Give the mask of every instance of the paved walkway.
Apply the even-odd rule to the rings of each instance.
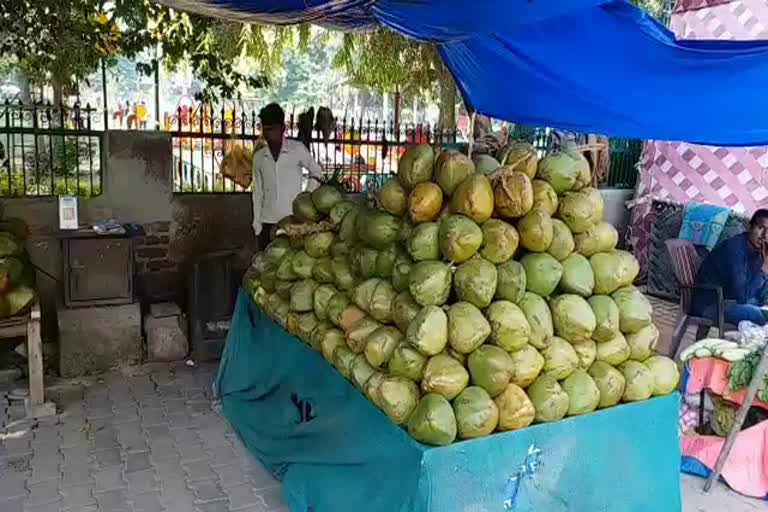
[[[225,420],[211,409],[211,385],[216,369],[216,365],[202,365],[191,369],[183,365],[145,365],[116,371],[95,378],[49,381],[48,395],[58,403],[60,415],[53,421],[31,425],[23,420],[24,412],[21,402],[8,400],[7,393],[0,392],[0,512],[227,512],[287,512],[279,483],[248,454]],[[768,503],[743,497],[720,484],[707,496],[701,490],[704,480],[683,474],[681,484],[685,512],[707,512],[768,510]]]
[[[250,457],[225,420],[211,409],[211,385],[216,369],[215,364],[196,367],[161,365],[144,365],[110,373],[98,378],[60,381],[48,390],[50,398],[58,404],[60,413],[56,420],[33,425],[19,420],[24,414],[22,402],[7,400],[7,393],[0,397],[0,459],[0,512],[162,512],[224,512],[232,510],[247,512],[287,511],[278,482]]]

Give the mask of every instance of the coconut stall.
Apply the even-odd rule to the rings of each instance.
[[[249,450],[282,480],[285,499],[295,511],[680,510],[677,370],[670,360],[653,352],[658,333],[651,323],[651,305],[633,283],[639,267],[632,254],[618,249],[615,227],[601,221],[603,204],[581,155],[563,150],[540,159],[522,144],[477,159],[417,144],[404,153],[398,169],[370,203],[350,202],[331,186],[300,194],[294,201],[294,217],[281,224],[269,246],[255,256],[241,288],[216,385],[225,414]],[[436,45],[469,110],[497,118],[588,133],[730,145],[768,142],[768,99],[754,94],[768,74],[768,45],[752,42],[679,41],[652,17],[622,0],[578,0],[550,3],[495,0],[474,4],[471,17],[460,0],[342,2],[162,0],[169,5],[244,22],[284,24],[310,22],[347,30],[389,29]]]

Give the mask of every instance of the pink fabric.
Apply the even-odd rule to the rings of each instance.
[[[745,495],[762,498],[768,495],[768,420],[744,430],[739,434],[722,471],[722,475],[730,487]],[[721,396],[727,382],[728,361],[717,358],[698,358],[690,361],[686,393],[697,393],[704,389],[708,389]],[[713,468],[726,439],[716,436],[680,435],[681,455],[693,457],[709,468]],[[726,399],[741,404],[745,394],[745,388],[729,394]],[[768,409],[768,404],[755,399],[754,405]]]
[[[768,496],[768,420],[744,430],[738,435],[721,474],[731,488],[745,495],[760,498]],[[682,455],[695,458],[710,469],[714,468],[718,456],[725,442],[724,438],[713,436],[682,435],[680,439]]]
[[[698,145],[681,142],[646,141],[639,165],[640,181],[637,193],[639,213],[633,212],[631,223],[632,242],[644,276],[648,261],[647,251],[649,231],[645,222],[649,209],[650,197],[685,202],[693,201],[728,207],[735,211],[750,214],[755,210],[768,205],[768,147],[730,148]],[[671,15],[670,28],[680,39],[706,39],[739,40],[768,39],[768,3],[764,0],[733,0],[725,2],[709,0],[688,0]]]
[[[723,359],[710,357],[711,358],[694,358],[688,363],[689,373],[686,390],[686,394],[695,394],[704,389],[708,389],[720,396],[734,403],[741,404],[746,393],[746,389],[737,390],[725,396],[723,394],[728,381],[727,374],[729,363]],[[768,409],[768,404],[756,398],[753,405]]]

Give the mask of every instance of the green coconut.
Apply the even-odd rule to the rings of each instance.
[[[354,353],[359,354],[363,353],[365,348],[368,337],[372,333],[382,325],[372,318],[367,316],[364,316],[356,321],[352,327],[346,331],[346,341],[347,345]]]
[[[428,144],[416,144],[407,148],[405,152],[400,158],[398,165],[398,177],[399,181],[406,190],[410,190],[418,184],[423,182],[427,182],[431,180],[433,175],[434,153],[432,147]]]
[[[391,278],[394,289],[399,292],[405,291],[409,289],[409,280],[411,268],[413,263],[411,259],[408,255],[398,254],[395,259],[392,272],[392,276]]]
[[[622,334],[618,334],[612,339],[608,341],[597,344],[597,350],[596,361],[603,361],[614,366],[618,366],[629,358],[631,354],[631,349]]]
[[[572,345],[579,359],[579,368],[585,369],[589,369],[596,359],[597,351],[597,343],[593,340],[586,340]]]
[[[612,296],[619,310],[620,327],[621,333],[628,334],[636,333],[652,323],[652,307],[646,296],[642,294],[639,289],[633,286],[625,286],[615,291]]]
[[[339,292],[333,285],[325,284],[316,287],[314,291],[313,300],[313,309],[317,317],[322,321],[328,319],[327,310],[330,299]]]
[[[476,171],[473,162],[465,155],[455,150],[448,149],[443,151],[439,154],[435,163],[435,180],[442,190],[446,197],[451,196],[460,183],[461,183]]]
[[[331,267],[334,278],[334,283],[339,290],[350,290],[356,285],[356,279],[352,273],[348,258],[345,256],[339,256],[332,258]]]
[[[473,221],[477,223],[483,223],[491,217],[494,210],[494,193],[490,181],[485,175],[479,174],[474,174],[462,182],[456,189],[451,200],[451,207],[454,213],[465,215]]]
[[[611,297],[607,295],[594,295],[587,300],[596,318],[596,326],[593,335],[593,339],[598,342],[606,342],[616,337],[620,332],[619,311],[618,307]]]
[[[472,257],[481,246],[483,242],[483,231],[477,224],[464,215],[451,215],[442,220],[439,226],[439,245],[443,256],[451,262],[460,263],[465,261]]]
[[[357,355],[345,345],[339,345],[334,350],[332,358],[334,367],[346,378],[351,377],[351,366],[352,362]]]
[[[589,375],[591,376],[599,391],[600,395],[598,406],[600,408],[610,407],[618,403],[621,399],[623,395],[625,387],[625,379],[623,374],[618,370],[608,363],[603,361],[595,361],[588,370]]]
[[[531,252],[545,252],[551,245],[554,235],[552,219],[547,213],[541,210],[534,209],[521,218],[517,224],[517,228],[520,238],[521,245]]]
[[[435,393],[440,395],[449,400],[453,400],[459,393],[465,389],[469,381],[469,374],[462,364],[452,357],[445,354],[438,354],[428,359],[424,369],[424,373],[421,382],[421,389],[422,393]]]
[[[573,149],[563,149],[554,151],[540,160],[539,159],[536,177],[549,183],[557,194],[560,195],[572,190],[575,190],[589,183],[590,173],[589,163],[581,152]]]
[[[393,321],[398,328],[404,333],[412,320],[420,310],[421,306],[415,302],[415,301],[408,291],[403,291],[396,295],[392,303],[392,313]]]
[[[491,303],[486,312],[487,317],[490,324],[490,341],[504,350],[509,352],[513,352],[527,346],[531,333],[531,328],[524,313],[517,305],[510,301],[502,300]]]
[[[546,348],[550,345],[551,339],[554,335],[554,329],[552,317],[550,309],[546,302],[542,297],[531,292],[525,292],[523,299],[518,304],[523,311],[531,328],[531,334],[529,339],[529,343],[539,350]]]
[[[585,232],[593,226],[601,219],[604,205],[602,195],[598,192],[596,193],[592,192],[594,189],[587,188],[578,192],[568,192],[560,201],[558,211],[558,215],[568,226],[573,233],[576,234]]]
[[[329,213],[329,220],[333,226],[338,228],[349,211],[358,209],[356,203],[350,200],[341,200],[334,204]]]
[[[537,172],[538,154],[536,149],[531,143],[522,141],[516,141],[502,148],[499,157],[502,165],[508,166],[515,171],[525,174],[529,179],[533,179]]]
[[[426,306],[430,305],[437,306],[444,304],[447,300],[451,289],[452,277],[451,269],[447,264],[436,261],[423,261],[417,263],[411,267],[409,277],[409,290],[415,301],[421,305]]]
[[[392,272],[397,255],[401,250],[398,244],[396,243],[379,252],[376,261],[376,276],[383,278],[391,278]]]
[[[552,216],[557,212],[559,201],[556,193],[550,184],[545,181],[538,179],[534,179],[532,182],[533,196],[534,200],[533,205],[533,209],[539,209]]]
[[[451,404],[441,395],[431,393],[423,396],[411,415],[407,425],[409,435],[421,443],[438,446],[442,446],[450,444],[456,439],[457,431],[456,418]]]
[[[600,252],[605,252],[612,251],[616,246],[618,242],[618,233],[615,227],[606,222],[599,222],[589,227],[586,231],[580,233],[574,237],[576,251],[586,257],[590,257]]]
[[[644,364],[640,362],[632,360],[628,360],[621,364],[619,368],[625,378],[626,383],[622,400],[626,402],[633,401],[639,401],[647,399],[652,396],[655,386],[655,377],[653,372]]]
[[[384,378],[379,385],[378,392],[381,408],[394,423],[402,425],[407,423],[412,413],[418,404],[420,397],[418,386],[412,381],[406,378],[389,376]]]
[[[534,200],[531,180],[527,175],[522,172],[517,172],[509,167],[501,167],[488,177],[492,180],[491,181],[494,193],[495,213],[496,217],[511,218],[515,218],[523,216],[532,209]]]
[[[434,260],[438,260],[441,256],[439,238],[440,225],[436,222],[425,222],[414,227],[408,240],[407,245],[408,252],[414,261]]]
[[[314,293],[318,285],[314,280],[308,279],[307,279],[296,282],[292,287],[290,297],[290,305],[291,311],[300,312],[306,312],[313,311],[314,307]]]
[[[295,275],[300,279],[307,279],[312,276],[312,272],[316,259],[311,256],[305,251],[302,250],[295,253],[291,259],[292,268]]]
[[[388,363],[388,370],[390,375],[404,377],[414,381],[420,381],[423,375],[425,365],[427,361],[427,357],[423,355],[407,343],[400,343],[395,349]]]
[[[490,219],[482,224],[482,243],[480,251],[480,255],[492,263],[499,265],[509,260],[514,256],[519,244],[519,236],[516,229],[510,224],[499,219]]]
[[[332,269],[332,260],[328,257],[323,257],[316,260],[312,270],[312,277],[319,283],[326,284],[335,282]]]
[[[342,256],[349,255],[353,247],[351,243],[342,241],[340,239],[336,239],[331,246],[330,253],[331,257]]]
[[[639,264],[632,254],[625,251],[617,250],[597,253],[590,257],[590,263],[592,267],[595,278],[594,294],[611,294],[621,287],[630,285],[638,275],[639,271]]]
[[[343,199],[343,194],[335,187],[331,185],[323,184],[313,191],[311,193],[311,198],[317,211],[323,214],[328,214],[336,203],[337,203]]]
[[[598,407],[600,400],[600,391],[593,379],[584,369],[576,369],[574,372],[561,382],[561,386],[569,398],[569,405],[567,415],[571,416],[584,414],[592,412]]]
[[[506,262],[497,266],[497,285],[495,297],[498,299],[507,300],[517,304],[522,300],[527,286],[527,280],[524,266],[517,261],[511,259]]]
[[[354,358],[350,366],[350,376],[352,381],[358,389],[363,390],[367,381],[376,371],[368,362],[364,355],[360,354]]]
[[[411,190],[408,200],[408,212],[411,221],[416,224],[431,221],[437,218],[441,211],[443,204],[443,195],[442,190],[437,184],[430,182],[424,182],[417,185]]]
[[[535,417],[535,410],[532,403],[523,389],[519,386],[513,383],[509,383],[501,394],[494,399],[499,411],[498,430],[503,431],[514,430],[526,427],[532,423]]]
[[[454,274],[454,287],[459,300],[469,302],[480,308],[486,308],[491,302],[496,292],[498,273],[496,266],[479,256],[467,261],[458,266]]]
[[[563,265],[548,253],[529,253],[522,257],[520,261],[525,270],[527,290],[545,297],[553,293],[560,281],[563,271]]]
[[[277,280],[275,283],[275,290],[279,296],[285,299],[290,300],[292,293],[293,286],[294,282],[292,281],[287,281]]]
[[[302,192],[297,195],[293,201],[292,206],[293,215],[294,217],[303,221],[315,221],[319,219],[319,213],[312,199],[311,193],[307,191],[308,192]]]
[[[410,323],[406,332],[406,341],[423,354],[429,356],[435,355],[439,353],[446,347],[448,340],[448,321],[446,313],[439,307],[435,306],[425,306],[417,314]]]
[[[484,154],[473,154],[472,157],[475,167],[475,172],[487,175],[498,169],[501,165],[498,160],[490,155]]]
[[[512,371],[511,382],[523,388],[527,387],[536,379],[544,367],[545,361],[543,356],[532,345],[528,344],[518,350],[509,354],[512,360]]]
[[[567,414],[569,407],[569,397],[554,377],[544,374],[536,378],[532,384],[527,389],[527,394],[533,405],[535,410],[535,421],[540,422],[548,422],[557,421],[563,418]]]
[[[564,294],[556,297],[551,301],[550,306],[556,335],[561,337],[574,343],[589,340],[592,335],[596,325],[596,320],[593,312],[587,301],[583,298],[577,295],[571,294]]]
[[[340,240],[351,243],[357,241],[357,218],[359,214],[359,208],[356,207],[348,211],[341,222],[339,230],[339,236]]]
[[[591,296],[594,288],[594,276],[593,271],[588,259],[582,255],[577,253],[573,253],[562,261],[563,269],[563,273],[560,282],[560,289],[565,292],[579,295],[583,297],[587,297]]]
[[[486,391],[478,386],[469,386],[457,396],[453,403],[453,407],[457,423],[458,437],[464,439],[482,437],[491,433],[496,429],[499,417],[498,407]]]
[[[635,333],[627,334],[625,338],[631,350],[630,359],[643,362],[652,356],[657,345],[659,336],[659,332],[655,325],[650,324]]]
[[[400,219],[386,212],[375,210],[366,210],[358,215],[356,221],[357,237],[375,249],[385,249],[397,241],[401,225]]]
[[[447,314],[448,320],[448,342],[451,348],[461,354],[469,354],[483,344],[491,333],[491,325],[481,311],[475,306],[468,302],[456,302],[448,308]]]
[[[542,350],[541,353],[545,360],[544,372],[558,380],[562,380],[572,373],[579,365],[579,359],[572,345],[565,340],[557,336],[553,336],[548,347]]]
[[[573,251],[575,246],[572,234],[569,228],[562,220],[552,218],[553,236],[551,244],[547,249],[547,252],[559,261],[565,260]]]
[[[365,384],[364,391],[365,394],[373,404],[380,408],[381,406],[381,397],[379,390],[380,385],[387,376],[385,373],[379,372],[374,372]]]
[[[654,378],[653,395],[664,395],[670,393],[676,389],[679,381],[680,376],[677,364],[671,359],[667,357],[658,355],[654,355],[646,359],[643,364],[649,368]]]
[[[408,193],[397,177],[390,177],[382,186],[378,193],[379,202],[384,209],[391,214],[400,217],[404,215],[407,210],[408,204]]]
[[[333,355],[336,348],[340,346],[346,346],[345,333],[339,329],[327,329],[322,335],[320,342],[321,352],[326,361],[333,362]]]
[[[509,382],[512,375],[512,361],[508,353],[498,346],[484,344],[479,347],[468,356],[468,367],[472,380],[472,384],[481,387],[487,391],[492,398],[501,393]]]
[[[341,314],[349,304],[349,298],[342,292],[338,292],[330,298],[326,307],[326,315],[329,321],[331,321],[334,325],[339,326],[339,323]]]

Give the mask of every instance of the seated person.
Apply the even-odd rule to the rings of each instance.
[[[719,244],[704,260],[696,278],[696,285],[713,285],[722,287],[724,302],[724,317],[726,323],[737,324],[744,319],[759,325],[765,325],[766,319],[760,307],[768,302],[768,234],[768,209],[758,209],[751,218],[749,231],[733,237]],[[695,315],[717,319],[716,293],[712,290],[696,289],[693,297],[692,310]]]

